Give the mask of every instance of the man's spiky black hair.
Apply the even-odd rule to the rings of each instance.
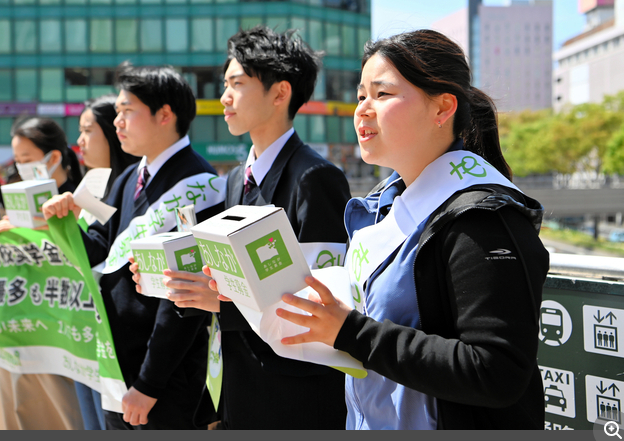
[[[257,77],[268,91],[273,84],[282,81],[288,81],[293,89],[288,111],[291,121],[301,106],[309,100],[312,95],[320,66],[321,53],[313,51],[303,40],[294,36],[295,30],[289,30],[283,33],[279,33],[265,26],[257,26],[248,30],[241,30],[228,40],[228,57],[223,69],[224,74],[234,58],[240,63],[246,74],[252,77]]]

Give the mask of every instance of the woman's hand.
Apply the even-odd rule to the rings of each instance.
[[[212,312],[220,312],[220,305],[219,294],[216,290],[212,290],[209,285],[212,279],[203,273],[193,273],[182,271],[175,271],[167,268],[163,273],[167,277],[164,281],[164,285],[168,288],[176,291],[171,291],[167,292],[167,298],[180,308],[194,308]]]
[[[219,292],[218,291],[217,282],[213,279],[211,279],[209,283],[209,288],[213,291]],[[203,272],[206,276],[211,277],[211,274],[210,269],[206,264],[202,269]],[[232,302],[233,301],[229,298],[220,294],[219,293],[218,298],[219,300],[228,302]]]
[[[62,218],[68,215],[70,212],[74,213],[76,219],[78,219],[81,208],[74,203],[72,192],[66,192],[60,195],[56,195],[43,204],[42,211],[45,218],[47,220],[56,215],[58,218]]]
[[[278,316],[300,326],[309,328],[308,332],[289,337],[282,338],[281,342],[286,345],[313,342],[321,342],[333,347],[335,340],[351,309],[339,299],[335,298],[327,287],[315,278],[308,276],[304,281],[319,294],[310,293],[308,300],[286,293],[281,299],[286,303],[307,312],[313,315],[307,315],[290,312],[278,307],[276,311]]]
[[[167,277],[164,282],[166,287],[177,291],[175,292],[169,291],[167,294],[168,299],[174,302],[175,305],[181,308],[194,308],[212,312],[220,312],[220,301],[231,301],[230,299],[219,294],[216,283],[210,276],[210,271],[208,267],[204,266],[201,273],[193,273],[168,269],[162,273]]]

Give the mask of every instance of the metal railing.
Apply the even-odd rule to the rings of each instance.
[[[558,275],[602,280],[619,281],[624,281],[624,258],[582,255],[574,254],[550,253],[550,275]]]

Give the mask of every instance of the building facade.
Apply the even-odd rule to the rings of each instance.
[[[566,41],[553,57],[556,63],[553,75],[553,107],[557,112],[568,106],[591,102],[600,103],[606,95],[613,95],[624,89],[624,1],[620,0],[579,0],[579,11],[587,15],[587,26],[583,33]]]
[[[15,118],[25,114],[54,117],[65,129],[70,143],[75,144],[78,134],[78,119],[86,99],[115,91],[113,84],[115,67],[127,59],[136,65],[171,65],[182,72],[197,95],[198,114],[189,133],[195,149],[218,167],[226,168],[245,158],[251,142],[248,136],[234,137],[229,133],[219,100],[222,90],[222,65],[226,57],[227,39],[239,30],[263,24],[278,30],[297,29],[300,36],[315,50],[324,51],[323,67],[312,101],[305,106],[295,120],[295,127],[303,140],[311,144],[324,155],[347,170],[359,167],[353,153],[357,143],[352,117],[356,99],[355,92],[359,77],[362,49],[371,34],[370,0],[301,0],[279,1],[229,0],[0,0],[0,146],[4,146],[4,156],[10,143],[10,128]]]
[[[480,0],[469,0],[468,7],[435,22],[432,27],[457,41],[465,52],[469,60],[473,74],[473,85],[483,90],[493,98],[500,111],[516,111],[526,109],[536,110],[551,107],[552,85],[552,23],[553,17],[551,0],[510,0],[506,6],[484,6]]]

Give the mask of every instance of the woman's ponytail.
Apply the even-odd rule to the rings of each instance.
[[[491,98],[478,88],[471,87],[466,95],[468,102],[468,108],[469,121],[467,127],[459,134],[463,139],[465,148],[470,151],[483,157],[502,174],[511,181],[513,175],[511,169],[504,158],[501,150],[499,137],[496,108]]]

